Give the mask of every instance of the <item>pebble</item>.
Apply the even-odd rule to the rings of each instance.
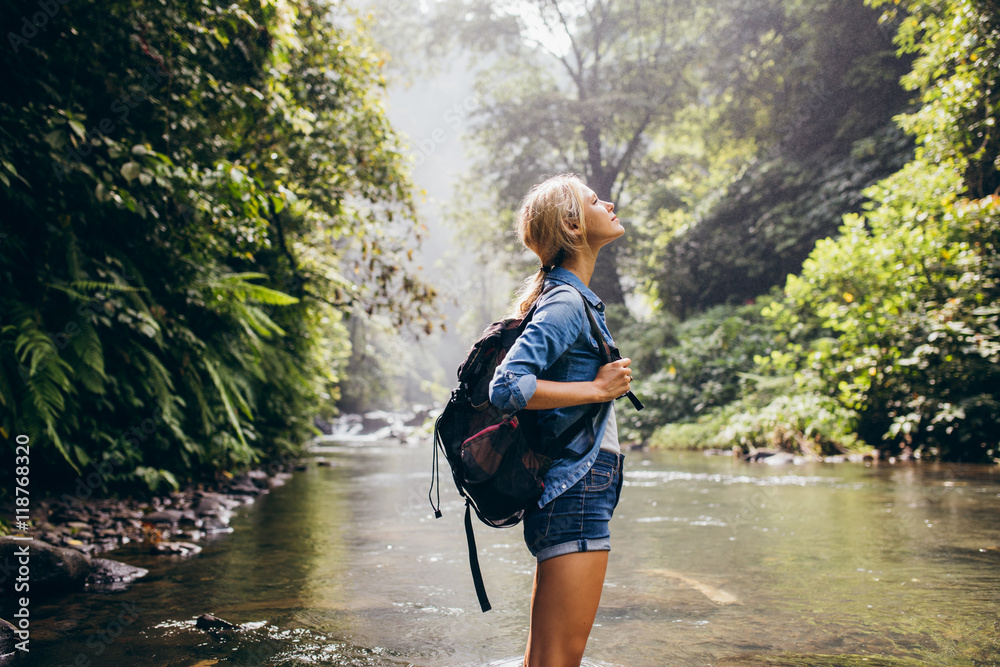
[[[179,542],[157,542],[152,545],[152,552],[157,553],[186,556],[195,555],[201,552],[202,547],[189,542]]]

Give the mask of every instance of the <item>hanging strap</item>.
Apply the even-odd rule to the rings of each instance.
[[[435,421],[432,446],[433,452],[432,462],[431,483],[428,493],[428,499],[431,506],[434,511],[435,518],[442,518],[440,495],[439,460],[438,448],[444,446],[441,442],[438,427],[441,416],[440,414]],[[435,487],[437,492],[436,499],[436,504],[432,497]]]
[[[471,509],[469,500],[466,498],[465,527],[469,553],[470,568],[472,573],[473,581],[482,612],[487,612],[492,608],[487,596],[480,567],[475,539],[471,517]]]
[[[592,333],[597,341],[604,365],[621,359],[621,355],[617,347],[608,344],[600,330],[585,298],[584,299],[584,307],[590,321]],[[628,398],[637,411],[643,410],[644,406],[638,398],[629,390],[624,396]]]

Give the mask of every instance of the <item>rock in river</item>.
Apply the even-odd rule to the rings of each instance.
[[[196,627],[203,630],[232,629],[239,626],[209,614],[203,614],[196,619]]]
[[[91,569],[86,581],[89,586],[114,590],[119,590],[132,581],[147,574],[149,570],[112,560],[99,558],[92,558],[91,563]]]
[[[188,542],[176,542],[160,542],[153,544],[152,553],[179,555],[184,556],[195,555],[201,552],[202,547]]]
[[[11,536],[0,537],[0,563],[10,563],[16,573],[23,550],[27,546],[30,572],[31,592],[61,592],[67,589],[82,587],[90,569],[90,565],[86,556],[76,550],[55,547],[38,540],[18,540]],[[14,575],[6,579],[5,590],[12,592],[17,579]]]
[[[175,510],[163,510],[145,515],[142,519],[143,522],[154,524],[177,524],[183,516],[183,512]]]
[[[18,637],[15,633],[17,628],[7,620],[0,619],[0,660],[8,654],[13,654],[16,649],[15,645],[18,641]]]

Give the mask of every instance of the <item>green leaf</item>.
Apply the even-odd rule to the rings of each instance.
[[[86,140],[86,131],[84,125],[78,121],[70,119],[68,123],[73,132],[82,140]]]
[[[130,182],[138,176],[141,170],[141,165],[135,162],[131,161],[122,165],[120,172],[125,179]]]

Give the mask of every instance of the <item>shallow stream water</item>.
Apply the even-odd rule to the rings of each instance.
[[[930,464],[886,466],[840,464],[772,467],[692,454],[633,452],[626,456],[625,488],[612,525],[613,549],[600,611],[587,650],[586,665],[642,667],[681,665],[1000,665],[1000,472],[996,468]],[[334,467],[312,467],[238,512],[234,533],[213,538],[195,558],[150,556],[135,546],[104,555],[148,568],[151,573],[121,593],[76,593],[48,603],[33,602],[30,664],[206,667],[210,665],[469,666],[514,667],[523,648],[534,564],[517,529],[495,530],[477,524],[480,558],[494,611],[480,613],[469,573],[463,526],[463,505],[442,469],[444,518],[434,519],[427,502],[431,446],[404,446],[392,441],[325,445],[320,452]],[[245,626],[241,630],[210,633],[194,628],[194,618],[206,612]]]

